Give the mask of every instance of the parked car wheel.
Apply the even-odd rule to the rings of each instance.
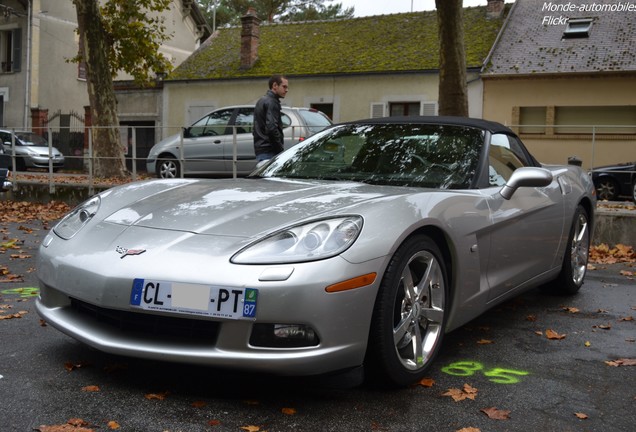
[[[383,278],[376,301],[371,328],[369,370],[383,384],[391,386],[403,386],[421,379],[438,352],[444,333],[448,293],[446,271],[439,248],[429,237],[421,235],[410,238],[401,246],[393,257]]]
[[[619,194],[619,187],[613,179],[609,178],[602,178],[596,183],[597,196],[599,200],[605,200],[609,201],[616,200]]]
[[[176,178],[180,177],[181,170],[179,161],[173,158],[162,158],[158,160],[156,168],[156,173],[158,178]]]
[[[636,204],[636,177],[635,180],[632,186],[632,199],[635,204]]]
[[[555,281],[549,285],[551,291],[558,294],[575,294],[582,287],[586,272],[589,258],[590,236],[590,226],[588,212],[580,205],[575,214],[568,240],[568,247],[564,259],[561,272]]]

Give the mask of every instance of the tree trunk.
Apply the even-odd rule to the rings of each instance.
[[[438,20],[438,32],[440,44],[440,66],[439,89],[439,115],[468,116],[468,105],[463,23],[463,11],[462,0],[435,0]]]
[[[114,91],[112,75],[108,59],[110,44],[106,37],[98,4],[98,0],[72,0],[76,8],[78,21],[80,44],[83,48],[81,55],[86,65],[87,83],[90,107],[93,124],[93,160],[95,176],[104,178],[115,177],[125,177],[127,173],[122,145],[120,141],[119,122],[117,111],[117,103]]]

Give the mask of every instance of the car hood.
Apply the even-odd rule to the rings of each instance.
[[[354,206],[364,203],[384,199],[414,192],[408,188],[382,187],[353,183],[306,181],[271,179],[239,179],[235,180],[204,180],[186,181],[177,186],[144,196],[112,212],[104,221],[111,223],[166,230],[186,231],[200,234],[242,237],[249,237],[273,231],[301,221],[336,214],[358,213]],[[117,195],[122,197],[127,195],[120,190]]]

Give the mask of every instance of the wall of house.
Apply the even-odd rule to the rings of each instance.
[[[8,44],[7,36],[16,29],[21,29],[21,60],[21,66],[19,71],[7,71],[7,65],[3,64],[0,73],[0,94],[2,101],[2,119],[0,122],[0,127],[21,128],[23,127],[25,116],[24,108],[25,104],[26,74],[26,52],[27,30],[27,21],[26,12],[18,1],[14,0],[2,1],[2,5],[12,9],[2,9],[2,12],[9,11],[16,11],[0,18],[0,31],[2,35],[0,38],[2,57],[0,62],[4,63],[7,57],[11,57],[11,48]]]
[[[77,26],[77,19],[74,6],[69,2],[61,2],[57,0],[33,0],[33,6],[31,90],[30,106],[48,109],[50,115],[60,109],[64,114],[72,110],[83,114],[83,107],[89,104],[85,80],[78,78],[78,64],[66,61],[77,55],[79,47],[78,36],[75,31]]]
[[[484,78],[483,117],[511,126],[520,133],[522,140],[538,159],[545,163],[564,163],[569,156],[575,155],[582,159],[584,168],[636,160],[636,80],[634,75],[617,74],[594,77],[586,76],[501,78]],[[537,118],[545,115],[547,128],[516,128],[525,121],[523,114],[529,107],[537,111],[531,124],[537,125]],[[565,121],[571,125],[575,122],[577,127],[563,128],[558,113],[573,107],[586,113],[579,118],[568,116]],[[610,110],[617,110],[622,113],[613,120],[606,113]],[[598,127],[593,130],[590,125],[607,126],[621,124],[620,128]]]
[[[282,102],[284,105],[309,107],[313,104],[333,104],[333,122],[341,122],[369,118],[380,112],[372,109],[381,107],[383,116],[388,115],[388,103],[407,102],[419,102],[437,113],[438,85],[438,74],[359,75],[330,77],[289,77],[290,91]],[[189,125],[211,110],[225,106],[247,104],[254,104],[267,90],[267,79],[245,79],[243,80],[209,81],[165,81],[164,86],[163,110],[164,117],[162,122],[166,129],[161,132],[163,137],[176,133],[181,127]],[[471,76],[469,88],[469,105],[471,109],[470,116],[481,117],[481,107],[482,91],[481,82]]]

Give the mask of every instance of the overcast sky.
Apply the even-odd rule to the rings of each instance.
[[[397,13],[401,13],[414,11],[435,10],[435,0],[333,0],[333,3],[341,3],[344,8],[355,6],[355,17]],[[482,5],[486,5],[488,0],[463,0],[464,7]]]

